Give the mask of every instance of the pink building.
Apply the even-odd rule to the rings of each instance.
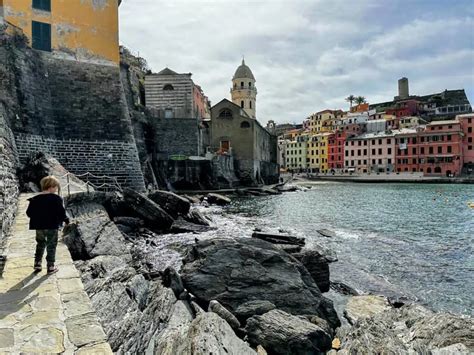
[[[463,174],[467,174],[470,175],[474,174],[474,113],[467,114],[459,115],[456,118],[460,123],[463,134],[462,141],[462,146],[463,166],[462,170]]]
[[[377,133],[370,133],[345,139],[346,141],[345,145],[344,168],[345,172],[370,173],[390,172],[394,171],[395,159],[395,137],[393,133],[388,134],[384,132]]]

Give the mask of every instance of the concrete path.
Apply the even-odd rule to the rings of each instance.
[[[109,344],[105,340],[105,334],[93,310],[88,296],[84,290],[79,274],[74,265],[67,247],[59,240],[56,257],[59,272],[52,275],[46,275],[46,260],[43,261],[43,272],[33,274],[33,266],[35,246],[35,232],[27,230],[29,221],[25,213],[28,203],[27,199],[33,194],[22,194],[20,197],[17,216],[7,248],[7,260],[3,276],[0,280],[0,354],[42,353],[89,354],[112,354]]]

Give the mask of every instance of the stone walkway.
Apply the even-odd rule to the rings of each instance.
[[[7,260],[3,276],[0,280],[0,354],[41,353],[88,354],[112,354],[109,344],[105,340],[105,334],[93,310],[88,296],[84,290],[79,274],[74,265],[67,247],[59,240],[56,257],[59,272],[52,275],[46,275],[46,263],[43,259],[43,272],[33,273],[33,265],[35,246],[35,232],[28,230],[28,219],[25,213],[28,203],[27,199],[33,194],[21,194],[19,203],[17,216],[7,248]]]

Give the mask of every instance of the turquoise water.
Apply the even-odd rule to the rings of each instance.
[[[474,273],[473,243],[474,239],[474,209],[467,207],[467,202],[474,201],[474,185],[371,184],[325,183],[314,185],[308,190],[274,196],[236,199],[226,212],[248,220],[248,226],[261,226],[267,229],[284,229],[306,237],[308,241],[329,247],[337,252],[339,261],[331,265],[331,278],[345,282],[361,291],[391,295],[403,295],[429,306],[434,309],[472,315],[474,289],[473,285]],[[336,238],[320,237],[316,230],[326,228],[336,232]]]

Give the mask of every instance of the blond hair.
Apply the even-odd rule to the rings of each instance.
[[[43,178],[42,178],[40,182],[41,189],[42,191],[46,191],[50,189],[51,188],[58,187],[59,189],[60,185],[59,181],[56,177],[52,176],[47,176]]]

